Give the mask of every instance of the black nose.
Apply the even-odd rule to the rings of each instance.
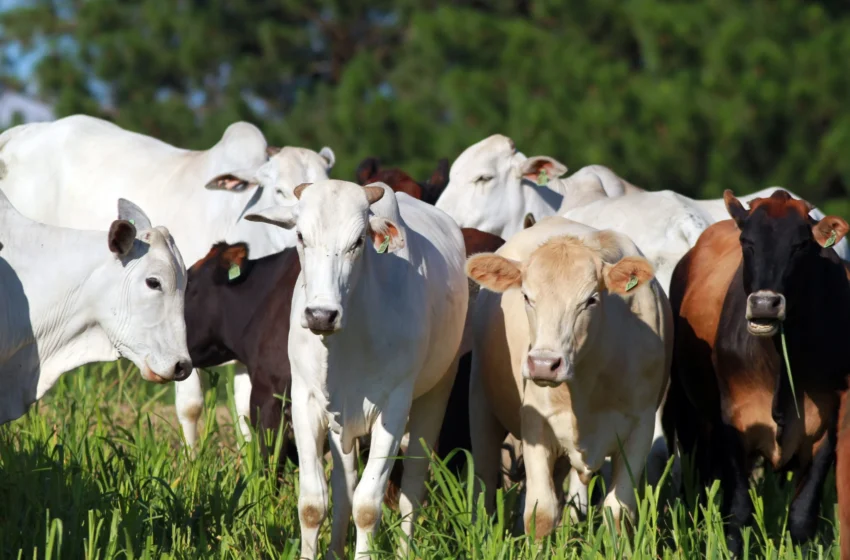
[[[339,311],[331,309],[307,307],[305,310],[305,314],[309,328],[316,330],[325,331],[334,330],[336,320],[339,315]]]
[[[192,366],[191,362],[187,361],[181,361],[176,364],[175,368],[174,379],[177,381],[182,381],[189,377],[192,371]]]
[[[785,300],[784,295],[765,291],[751,294],[748,298],[748,319],[755,320],[761,319],[768,320],[780,320],[784,319],[785,313]]]

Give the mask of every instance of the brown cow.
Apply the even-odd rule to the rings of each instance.
[[[423,182],[417,182],[404,171],[398,168],[381,168],[380,161],[376,158],[370,157],[363,160],[357,168],[356,175],[358,184],[363,185],[378,182],[382,182],[388,185],[396,192],[403,192],[426,203],[433,205],[448,184],[449,167],[447,159],[443,158],[439,160],[436,170],[428,180]]]
[[[830,215],[815,224],[808,214],[812,207],[780,190],[765,198],[753,199],[748,210],[728,191],[723,195],[732,220],[719,222],[706,229],[694,247],[680,261],[673,274],[670,292],[675,320],[675,343],[670,392],[664,410],[664,424],[668,443],[676,434],[684,451],[696,450],[695,463],[703,486],[718,476],[724,492],[723,511],[731,515],[726,541],[734,555],[741,552],[740,528],[753,517],[747,482],[755,459],[761,455],[774,470],[795,472],[797,488],[787,521],[792,538],[799,542],[810,539],[815,530],[824,479],[835,457],[836,427],[840,393],[845,387],[850,361],[845,346],[850,337],[850,286],[842,262],[831,247],[848,233],[847,222]],[[793,392],[782,356],[782,331],[786,341],[793,374]]]

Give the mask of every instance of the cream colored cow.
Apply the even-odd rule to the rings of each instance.
[[[485,288],[477,298],[473,325],[474,353],[470,394],[472,441],[476,474],[485,482],[487,505],[492,509],[499,464],[499,449],[506,430],[522,440],[527,479],[527,495],[524,516],[525,530],[530,533],[533,511],[537,538],[549,534],[559,520],[559,499],[552,476],[568,461],[586,485],[608,456],[612,456],[612,479],[605,501],[619,526],[621,507],[632,513],[636,504],[629,471],[639,480],[652,442],[655,413],[667,383],[672,345],[672,317],[669,302],[654,276],[652,268],[629,237],[609,230],[600,231],[559,217],[550,217],[517,234],[496,253],[474,255],[467,261],[467,275]]]

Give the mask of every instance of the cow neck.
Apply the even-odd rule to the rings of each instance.
[[[32,321],[33,341],[37,345],[39,369],[34,372],[38,377],[37,399],[41,397],[63,373],[88,363],[113,361],[121,357],[97,319],[96,310],[103,291],[120,287],[107,285],[123,275],[120,262],[107,250],[106,235],[102,233],[63,230],[62,240],[50,238],[51,254],[46,258],[33,258],[26,283]]]

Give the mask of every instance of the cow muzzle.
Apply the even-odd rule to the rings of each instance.
[[[543,387],[554,387],[572,379],[573,368],[568,364],[563,354],[550,351],[532,350],[528,354],[523,373],[525,378],[531,380],[537,385]]]
[[[141,370],[141,376],[145,381],[162,384],[172,381],[182,381],[189,377],[192,371],[192,363],[188,360],[182,360],[176,363],[173,369],[166,373],[162,374],[155,372],[148,364],[146,359],[144,366]]]
[[[786,301],[784,295],[768,290],[759,290],[749,295],[747,299],[746,316],[749,333],[756,336],[773,336],[778,332],[780,324],[785,320],[786,312]]]
[[[327,306],[309,306],[305,308],[302,320],[302,327],[307,328],[315,334],[329,335],[341,329],[342,310],[337,307]]]

